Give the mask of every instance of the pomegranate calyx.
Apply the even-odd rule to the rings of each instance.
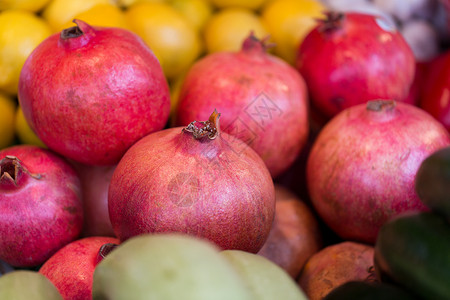
[[[29,172],[17,157],[9,155],[6,155],[0,162],[0,183],[8,183],[17,186],[20,179],[24,173],[35,179],[39,179],[42,177],[41,174],[33,174]]]
[[[331,33],[336,31],[337,29],[342,28],[342,25],[345,18],[345,13],[337,11],[329,11],[325,13],[326,18],[318,20],[321,24],[319,28],[319,31],[325,33]]]
[[[396,106],[396,101],[392,100],[372,100],[367,102],[366,109],[372,111],[378,112],[379,111],[389,111],[395,108]]]
[[[104,244],[100,247],[96,257],[96,263],[94,264],[98,264],[101,261],[119,245],[112,243],[107,243],[105,244]]]
[[[265,53],[270,49],[274,47],[275,47],[275,43],[269,43],[270,35],[265,36],[264,38],[260,39],[256,37],[253,31],[251,31],[249,36],[243,41],[242,47],[242,51],[249,52],[258,52]]]
[[[66,39],[79,37],[79,36],[83,35],[83,31],[77,26],[73,26],[73,27],[68,28],[61,31],[60,37],[65,40]]]
[[[210,116],[208,121],[195,121],[191,122],[188,126],[182,129],[182,132],[187,132],[192,133],[195,139],[200,139],[206,136],[211,140],[215,139],[219,135],[220,129],[219,124],[220,112],[219,114],[216,109]]]

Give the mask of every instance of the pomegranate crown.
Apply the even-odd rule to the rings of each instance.
[[[209,137],[207,138],[211,140],[216,139],[219,134],[220,130],[219,123],[219,119],[221,114],[215,109],[207,121],[195,121],[191,122],[188,126],[182,129],[182,132],[188,132],[192,134],[195,139],[200,139],[204,137]]]

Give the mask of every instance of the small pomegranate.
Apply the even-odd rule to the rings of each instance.
[[[168,120],[170,107],[169,88],[160,65],[153,53],[138,36],[131,32],[120,28],[110,28],[92,27],[80,20],[75,20],[76,26],[63,30],[60,35],[56,34],[46,39],[33,51],[24,64],[20,75],[18,96],[24,115],[31,127],[39,137],[49,148],[62,155],[79,162],[96,165],[111,165],[117,163],[128,148],[143,136],[163,128]]]
[[[111,237],[88,237],[74,241],[60,249],[43,264],[38,272],[45,276],[54,284],[65,300],[73,299],[82,300],[92,300],[92,292],[93,276],[96,265],[111,251],[119,244],[119,240]]]
[[[72,167],[64,160],[49,150],[29,145],[20,145],[4,149],[0,153],[0,259],[16,267],[33,267],[41,264],[62,247],[78,237],[82,229],[83,213],[80,181]]]
[[[278,176],[292,164],[306,142],[308,133],[307,102],[307,90],[303,79],[294,68],[282,60],[266,52],[268,46],[265,40],[259,40],[252,34],[243,41],[241,50],[237,52],[221,52],[208,55],[194,64],[187,74],[180,92],[178,106],[176,112],[176,123],[180,126],[185,126],[193,120],[205,120],[215,108],[223,114],[221,122],[223,131],[244,141],[262,157],[273,177]]]
[[[412,105],[386,100],[378,100],[348,108],[336,116],[322,129],[314,143],[307,161],[307,182],[312,204],[327,225],[344,239],[353,240],[374,244],[380,227],[390,218],[402,212],[410,210],[427,210],[415,192],[414,183],[415,175],[422,161],[432,153],[450,144],[450,135],[442,125],[426,112]]]
[[[382,99],[402,101],[407,97],[415,75],[415,58],[409,46],[394,25],[381,16],[368,15],[355,12],[351,13],[329,12],[325,20],[321,21],[306,37],[299,48],[296,63],[297,68],[303,76],[307,84],[312,104],[330,118],[346,108],[375,99]]]
[[[275,202],[274,185],[268,169],[257,153],[240,140],[231,138],[228,134],[220,132],[218,112],[214,111],[208,121],[201,122],[193,121],[186,127],[176,127],[150,134],[133,145],[125,154],[114,171],[109,188],[108,203],[110,219],[116,236],[122,241],[143,233],[164,232],[180,232],[210,240],[223,249],[236,249],[256,253],[265,243],[274,218]]]

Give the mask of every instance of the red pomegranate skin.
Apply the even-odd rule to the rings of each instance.
[[[133,236],[145,233],[180,232],[207,239],[223,249],[236,249],[256,253],[264,244],[270,231],[275,212],[275,198],[273,182],[269,172],[258,154],[240,140],[232,138],[223,133],[213,140],[197,140],[188,132],[182,132],[182,127],[176,127],[150,134],[133,145],[122,158],[113,174],[109,190],[108,203],[111,222],[116,235],[122,242]],[[243,149],[238,155],[235,149]]]
[[[26,61],[20,74],[19,87],[19,100],[25,117],[33,130],[48,147],[61,155],[82,163],[96,165],[115,165],[128,148],[139,139],[151,132],[162,129],[168,120],[170,105],[168,84],[158,61],[153,53],[138,36],[125,29],[93,27],[77,19],[77,24],[83,32],[82,36],[64,39],[58,34],[52,35],[41,43],[31,54]]]
[[[52,152],[52,151],[29,145],[18,145],[0,151],[0,173],[0,260],[3,260],[16,267],[31,267],[40,265],[58,250],[78,237],[82,229],[83,213],[80,181],[72,167],[62,158]],[[5,163],[5,156],[13,156],[19,159],[21,165],[29,171],[20,171],[14,176],[8,176],[14,172],[11,163]],[[14,181],[10,179],[14,177]]]
[[[450,132],[450,49],[428,64],[427,75],[424,79],[420,102],[419,106],[429,113],[445,126]]]
[[[414,106],[395,101],[374,101],[369,104],[361,104],[347,109],[336,116],[322,129],[314,143],[307,161],[307,182],[312,204],[325,223],[343,239],[359,241],[374,244],[380,227],[390,218],[402,212],[410,210],[426,210],[415,191],[414,186],[415,175],[422,161],[433,152],[450,144],[450,136],[444,127],[426,112]]]
[[[307,90],[304,80],[294,68],[279,58],[267,53],[264,41],[257,40],[254,36],[250,35],[243,43],[241,51],[235,52],[222,52],[210,54],[199,60],[193,65],[187,74],[180,91],[179,101],[176,111],[176,125],[185,126],[193,120],[206,120],[214,108],[222,113],[221,126],[223,131],[244,141],[262,157],[273,177],[280,175],[292,164],[306,142],[308,131],[308,122],[307,111],[308,107]]]
[[[305,79],[312,102],[325,116],[331,117],[346,108],[372,100],[379,99],[393,99],[397,101],[408,101],[407,97],[415,75],[415,58],[409,46],[393,24],[391,25],[381,17],[356,13],[334,13],[327,14],[327,19],[319,23],[305,38],[299,47],[296,62],[296,67]]]
[[[38,272],[45,276],[54,284],[65,300],[92,300],[92,295],[93,274],[99,259],[98,257],[100,248],[104,245],[109,243],[119,245],[119,240],[111,237],[89,237],[77,240],[72,242],[59,250],[42,265]]]

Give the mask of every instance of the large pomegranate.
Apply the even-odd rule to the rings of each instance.
[[[5,261],[14,266],[23,267],[38,266],[48,259],[51,255],[68,243],[77,238],[81,232],[83,220],[83,213],[80,181],[75,172],[67,162],[49,150],[27,145],[21,145],[3,149],[0,153],[0,259]]]
[[[310,93],[312,105],[317,107],[324,114],[331,117],[346,108],[375,99],[392,99],[398,101],[403,101],[407,98],[415,73],[415,58],[409,46],[393,24],[383,17],[363,14],[355,12],[351,13],[329,12],[325,20],[321,20],[317,26],[309,33],[299,47],[296,65],[306,82]]]
[[[234,139],[219,130],[219,114],[215,111],[207,122],[191,122],[186,128],[178,127],[172,128],[150,134],[139,141],[126,152],[113,173],[109,189],[108,202],[110,219],[116,236],[122,241],[139,234],[153,232],[180,232],[208,239],[223,249],[237,249],[256,253],[265,243],[274,218],[275,202],[274,185],[269,172],[258,154],[239,139]]]
[[[92,27],[80,20],[75,20],[77,26],[69,28],[44,40],[31,54],[25,62],[20,75],[18,97],[25,116],[31,127],[48,147],[61,155],[86,164],[109,165],[116,163],[130,146],[148,133],[162,129],[168,120],[170,105],[168,85],[158,61],[152,52],[138,36],[125,29]]]
[[[243,43],[240,52],[223,52],[211,54],[196,62],[188,72],[181,88],[176,115],[176,123],[180,126],[184,126],[193,120],[205,120],[215,108],[223,114],[221,122],[223,131],[244,141],[262,157],[273,177],[277,176],[287,169],[293,162],[306,142],[308,132],[307,103],[307,93],[305,84],[303,79],[294,68],[282,60],[266,52],[268,46],[265,40],[260,41],[251,34]]]
[[[414,179],[421,162],[433,152],[450,144],[450,135],[442,125],[426,112],[414,106],[394,101],[380,100],[362,104],[346,109],[336,116],[322,129],[314,143],[307,161],[307,182],[312,203],[323,220],[344,239],[370,243],[374,243],[380,227],[387,219],[407,210],[426,210],[414,189]]]

